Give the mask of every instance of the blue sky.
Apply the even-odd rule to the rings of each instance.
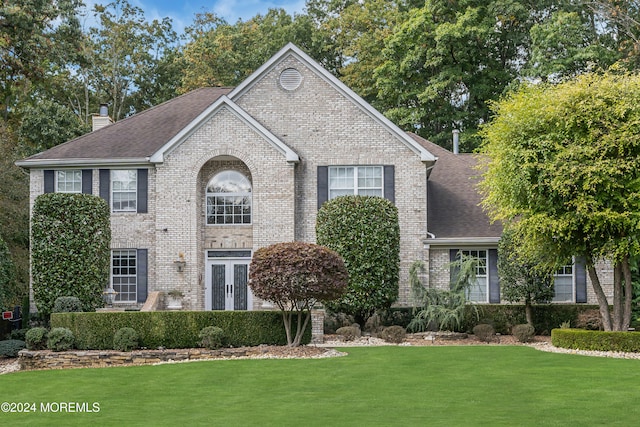
[[[178,33],[182,33],[184,28],[192,24],[195,14],[203,11],[214,12],[228,22],[234,23],[239,19],[245,21],[259,13],[263,14],[267,12],[269,8],[283,8],[291,15],[304,12],[305,0],[196,0],[178,1],[174,0],[128,0],[130,4],[139,7],[145,11],[145,16],[148,21],[170,17],[173,21],[174,28]],[[94,4],[108,4],[110,0],[85,0],[88,9],[91,10]]]

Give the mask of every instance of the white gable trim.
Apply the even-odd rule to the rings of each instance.
[[[197,117],[150,157],[151,163],[163,163],[164,157],[176,148],[219,111],[225,107],[239,118],[254,130],[279,152],[284,156],[287,162],[294,163],[299,162],[299,156],[277,137],[253,118],[228,97],[223,95]]]
[[[356,105],[362,110],[379,123],[385,127],[403,143],[415,153],[420,156],[421,161],[431,163],[435,162],[437,158],[425,148],[412,139],[409,135],[375,109],[352,90],[343,83],[299,48],[292,43],[289,43],[277,53],[268,61],[246,79],[227,96],[233,100],[240,97],[250,89],[253,84],[259,80],[275,66],[285,58],[290,55],[294,57],[305,65]]]

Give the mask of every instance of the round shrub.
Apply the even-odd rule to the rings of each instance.
[[[488,342],[492,341],[495,334],[495,331],[492,325],[488,324],[478,324],[473,328],[473,332],[477,339],[484,342]]]
[[[217,349],[224,346],[225,338],[225,334],[223,329],[219,327],[213,326],[207,326],[200,331],[199,335],[200,341],[200,345],[205,348],[210,349]]]
[[[54,328],[49,332],[47,342],[47,348],[54,351],[63,351],[68,350],[73,348],[74,342],[74,336],[71,330],[67,328],[58,327]]]
[[[515,325],[512,329],[512,333],[520,342],[525,343],[531,341],[535,335],[535,330],[533,326],[529,324],[521,324]]]
[[[25,335],[26,345],[29,350],[43,350],[47,348],[48,329],[42,327],[35,327],[28,330]]]
[[[361,337],[361,332],[360,327],[356,324],[350,326],[346,326],[339,328],[335,333],[343,337],[345,341],[351,341],[357,338]]]
[[[26,331],[29,329],[23,328],[19,329],[15,329],[10,332],[10,339],[25,341]]]
[[[0,357],[5,357],[14,358],[18,356],[18,352],[26,347],[25,341],[20,340],[11,339],[9,340],[0,341]]]
[[[404,342],[406,335],[406,330],[400,326],[395,325],[383,329],[380,334],[380,338],[387,342],[394,343],[398,344]]]
[[[113,346],[114,350],[121,351],[131,351],[134,349],[138,348],[138,335],[134,328],[128,327],[121,328],[115,333],[113,341]]]
[[[54,313],[81,312],[82,312],[82,304],[79,298],[74,296],[62,296],[55,299],[54,304],[52,311]]]

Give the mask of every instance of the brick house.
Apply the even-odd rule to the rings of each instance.
[[[290,43],[236,88],[201,88],[110,125],[106,114],[96,117],[97,130],[16,163],[30,171],[30,201],[45,192],[66,191],[91,193],[106,198],[112,209],[112,265],[111,284],[118,293],[117,304],[140,307],[151,292],[182,291],[185,310],[247,310],[269,308],[268,304],[253,297],[247,285],[248,267],[254,250],[270,244],[287,241],[315,241],[315,221],[318,208],[327,199],[344,194],[365,194],[386,197],[398,206],[401,235],[401,267],[398,305],[409,305],[408,270],[413,261],[422,260],[427,267],[423,282],[435,287],[449,287],[449,272],[446,265],[460,249],[481,259],[477,284],[470,297],[479,302],[500,302],[496,247],[502,230],[498,224],[491,224],[479,206],[473,180],[475,159],[471,154],[454,154],[414,134],[406,134],[298,48]],[[593,294],[587,291],[584,267],[568,265],[559,281],[557,301],[594,302]]]

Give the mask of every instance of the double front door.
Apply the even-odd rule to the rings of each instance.
[[[248,284],[248,277],[250,258],[226,258],[218,257],[216,258],[208,257],[207,264],[207,283],[206,296],[207,300],[206,309],[217,310],[245,310],[250,309],[252,300]]]

